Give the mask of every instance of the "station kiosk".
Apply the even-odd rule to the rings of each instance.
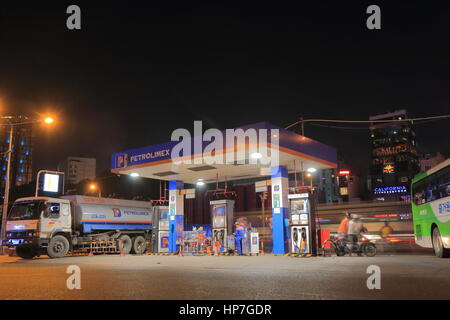
[[[290,251],[291,253],[316,255],[316,228],[314,206],[312,204],[313,198],[313,194],[308,192],[302,193],[288,194],[289,204],[290,237]]]
[[[212,245],[214,249],[218,248],[217,252],[227,252],[228,248],[228,236],[233,235],[234,206],[234,200],[215,200],[210,202],[211,213],[212,223]]]
[[[168,206],[153,206],[153,224],[154,240],[152,248],[154,252],[163,253],[167,253],[169,248],[169,210]]]

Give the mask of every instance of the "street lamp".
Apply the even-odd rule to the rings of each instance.
[[[45,118],[44,121],[46,124],[52,124],[54,122],[54,118],[48,116],[48,117]]]
[[[88,186],[89,191],[93,192],[96,190],[98,190],[98,197],[102,198],[101,197],[101,191],[100,184],[97,182],[104,179],[107,179],[113,177],[120,177],[120,175],[114,174],[116,175],[112,175],[104,176],[99,178],[95,178],[95,180],[91,182]]]
[[[4,196],[2,213],[1,234],[1,241],[3,241],[5,235],[8,206],[9,204],[9,198],[11,162],[12,151],[13,147],[13,143],[14,127],[20,125],[38,123],[43,122],[46,124],[51,124],[55,121],[52,117],[48,116],[43,119],[40,119],[13,123],[9,122],[5,124],[0,124],[1,125],[10,125],[9,136],[9,144],[8,149],[5,153],[7,156],[7,163],[6,178]],[[1,254],[3,254],[3,245],[0,245]]]
[[[101,191],[99,187],[95,183],[91,183],[89,186],[89,190],[91,190],[93,192],[97,190],[98,188],[98,197],[101,198]]]

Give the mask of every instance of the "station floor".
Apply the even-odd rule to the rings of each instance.
[[[131,255],[121,256],[117,255],[79,256],[51,259],[45,256],[31,260],[23,260],[16,257],[0,256],[0,282],[2,286],[0,293],[0,299],[213,299],[411,299],[450,299],[450,259],[439,259],[431,255],[403,255],[380,255],[372,258],[362,257],[319,257],[299,258],[268,255],[251,257],[243,256],[157,256],[149,255],[137,256]],[[69,276],[66,269],[71,265],[78,265],[81,271],[81,289],[68,290],[66,282]],[[368,277],[367,268],[373,265],[380,266],[380,289],[368,289],[367,284]]]

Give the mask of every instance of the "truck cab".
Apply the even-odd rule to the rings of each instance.
[[[15,247],[17,255],[23,258],[29,259],[42,254],[47,254],[52,257],[57,257],[64,256],[70,248],[72,218],[70,204],[70,200],[48,197],[32,197],[28,198],[21,198],[15,201],[7,219],[6,230],[6,237],[2,244],[11,247]]]

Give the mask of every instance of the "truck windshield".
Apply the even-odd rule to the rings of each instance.
[[[13,206],[8,217],[9,220],[23,220],[38,219],[40,215],[41,210],[45,209],[45,205],[44,201],[26,201],[22,202],[16,202]]]

